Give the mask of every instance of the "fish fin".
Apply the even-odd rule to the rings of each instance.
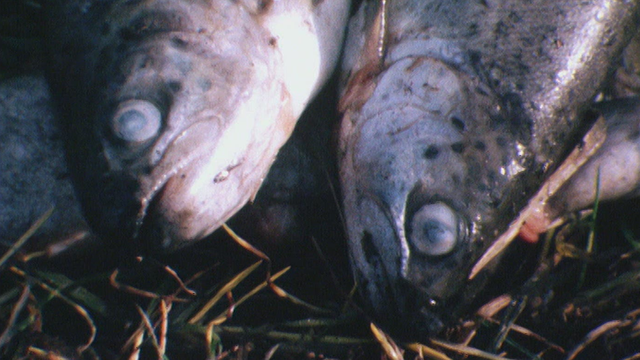
[[[366,27],[366,32],[363,50],[351,75],[339,104],[339,111],[344,112],[350,108],[354,108],[359,109],[371,95],[375,87],[374,78],[383,70],[384,58],[386,53],[387,41],[387,30],[388,2],[392,0],[374,0],[373,8],[367,12],[375,14],[370,22]]]
[[[521,231],[524,223],[529,220],[529,224],[524,230],[524,240],[535,240],[534,232],[540,233],[548,230],[548,226],[556,222],[549,220],[546,207],[549,199],[556,194],[571,177],[579,169],[592,157],[603,144],[607,134],[604,118],[601,115],[584,137],[582,142],[576,146],[573,150],[554,172],[547,179],[535,195],[530,199],[528,204],[521,210],[518,216],[509,226],[507,230],[494,241],[474,265],[468,277],[470,281],[496,257],[503,252]],[[532,228],[532,221],[536,228]]]

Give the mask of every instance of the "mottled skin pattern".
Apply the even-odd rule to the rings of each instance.
[[[347,0],[329,2],[304,0],[269,1],[115,0],[70,0],[47,3],[50,66],[48,76],[68,135],[67,148],[78,191],[89,221],[99,233],[128,241],[135,236],[143,247],[155,250],[171,250],[200,239],[216,229],[255,195],[278,151],[290,135],[298,117],[311,97],[327,79],[337,59],[349,5]]]
[[[638,18],[638,2],[521,1],[399,1],[366,1],[350,25],[345,52],[344,73],[348,80],[341,103],[345,115],[341,124],[340,169],[345,216],[353,266],[364,298],[378,320],[399,333],[414,339],[440,330],[466,308],[486,282],[489,271],[467,282],[468,271],[484,250],[500,234],[582,134],[585,126],[584,112],[604,82],[628,40],[634,33]]]

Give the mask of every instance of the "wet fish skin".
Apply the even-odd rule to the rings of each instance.
[[[62,130],[56,118],[50,93],[43,75],[25,75],[0,81],[0,245],[9,248],[45,213],[53,207],[53,212],[26,245],[30,250],[39,251],[44,250],[49,257],[65,256],[94,258],[97,251],[113,250],[118,254],[127,254],[126,249],[119,249],[113,239],[101,239],[92,231],[84,217],[79,200],[75,193],[64,152]],[[230,226],[259,248],[272,250],[269,255],[281,253],[284,248],[296,248],[309,241],[314,226],[321,224],[324,228],[329,214],[332,220],[338,216],[332,212],[335,208],[330,186],[327,181],[332,156],[327,145],[330,141],[332,124],[326,121],[328,116],[336,115],[328,103],[335,103],[334,89],[323,89],[321,97],[312,103],[299,122],[294,133],[280,151],[253,203],[246,206],[229,221]]]
[[[580,136],[585,125],[582,116],[629,39],[634,34],[638,16],[638,2],[535,1],[526,3],[511,1],[462,2],[401,0],[383,2],[367,1],[350,24],[345,53],[344,72],[349,79],[341,101],[344,112],[340,136],[340,171],[345,215],[352,263],[363,297],[378,320],[398,333],[414,339],[439,331],[462,312],[482,288],[490,271],[468,282],[468,271],[483,251],[507,226]]]
[[[137,236],[145,249],[169,251],[202,238],[217,228],[255,195],[279,149],[288,138],[300,113],[330,74],[338,56],[349,5],[349,0],[331,1],[289,0],[276,2],[218,0],[205,2],[187,1],[68,0],[48,3],[50,67],[48,77],[68,134],[67,149],[78,192],[89,221],[99,233],[127,242]]]
[[[618,199],[640,197],[640,99],[636,96],[613,100],[596,104],[593,109],[601,112],[606,121],[606,139],[598,152],[583,165],[546,205],[545,210],[546,215],[552,220],[564,214],[584,209],[592,205],[595,201],[597,184],[599,180],[599,201],[607,201]]]

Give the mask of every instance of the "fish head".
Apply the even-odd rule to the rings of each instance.
[[[282,80],[282,57],[273,35],[259,24],[250,11],[226,2],[201,3],[159,1],[145,4],[137,2],[112,9],[104,35],[82,64],[93,74],[86,76],[86,104],[78,104],[81,109],[75,115],[72,146],[81,143],[84,148],[72,150],[70,156],[79,158],[79,186],[86,210],[98,232],[128,239],[136,238],[148,249],[171,250],[200,239],[217,228],[255,195],[279,149],[291,133],[297,119],[287,86]]]
[[[365,301],[382,324],[390,326],[399,334],[434,334],[452,319],[466,294],[469,269],[506,221],[503,213],[513,210],[503,201],[505,185],[513,181],[524,168],[525,155],[518,145],[522,135],[511,128],[514,122],[506,117],[502,103],[478,77],[470,75],[443,61],[430,57],[405,57],[389,65],[375,79],[375,88],[360,108],[348,110],[342,122],[340,170],[345,218],[354,273]]]
[[[67,155],[84,210],[94,229],[111,242],[123,241],[143,244],[143,249],[166,251],[194,242],[208,235],[254,197],[282,145],[288,139],[300,114],[331,73],[337,61],[350,5],[349,0],[324,1],[300,0],[273,1],[255,0],[228,1],[154,0],[143,1],[133,0],[95,1],[70,0],[46,4],[50,61],[48,78],[67,127]]]

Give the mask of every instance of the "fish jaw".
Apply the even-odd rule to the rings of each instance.
[[[539,0],[530,2],[508,1],[461,3],[432,0],[365,1],[351,23],[345,49],[344,74],[350,78],[341,99],[341,109],[346,112],[342,124],[340,161],[346,223],[355,274],[371,312],[393,332],[414,340],[460,317],[496,267],[497,257],[480,272],[469,273],[470,266],[488,246],[504,232],[579,137],[585,123],[582,116],[627,40],[637,26],[638,8],[635,2],[592,2]],[[424,165],[405,159],[418,158],[409,145],[403,148],[397,144],[411,143],[411,139],[396,136],[396,144],[382,133],[375,137],[361,129],[376,116],[363,114],[367,106],[378,104],[374,114],[400,114],[380,121],[379,128],[405,116],[401,111],[409,102],[425,109],[425,118],[437,119],[424,134],[446,123],[445,112],[430,114],[433,104],[450,104],[466,98],[461,107],[482,105],[482,96],[471,96],[474,86],[458,87],[458,97],[409,101],[418,88],[400,75],[392,79],[402,86],[390,87],[401,101],[392,102],[375,95],[402,52],[407,57],[431,57],[440,60],[491,87],[489,107],[498,109],[494,115],[461,117],[464,151],[446,161],[440,159],[427,171],[420,171]],[[410,224],[415,229],[415,213],[425,224],[426,233],[444,234],[441,239],[451,239],[453,214],[466,221],[468,237],[449,253],[438,256],[418,256],[427,246],[411,246]],[[469,281],[448,273],[440,286],[433,270],[443,266],[442,260],[457,253],[458,249],[467,249],[467,261],[450,268],[469,275]],[[386,159],[367,167],[357,142],[373,144],[371,159]],[[442,173],[454,173],[462,168],[460,181],[447,185]],[[372,231],[372,217],[385,226]],[[407,189],[414,189],[420,201],[411,200]],[[457,82],[453,80],[439,88],[452,90]],[[486,150],[474,149],[475,144],[483,144]],[[363,206],[370,198],[377,205]],[[435,255],[447,247],[439,244]],[[424,154],[443,154],[427,149]],[[602,21],[603,25],[594,26],[593,21]],[[468,114],[484,113],[469,109]]]
[[[346,223],[353,268],[365,300],[382,323],[394,328],[398,334],[431,334],[441,329],[464,302],[457,302],[467,284],[466,275],[474,260],[494,235],[494,229],[483,226],[501,215],[504,207],[502,203],[504,185],[519,175],[527,156],[519,151],[518,134],[512,132],[500,111],[498,99],[477,78],[460,71],[443,61],[427,56],[406,56],[388,65],[373,83],[374,90],[362,107],[349,109],[342,120],[340,170]]]
[[[143,188],[136,193],[143,205],[137,219],[142,222],[140,240],[152,243],[146,245],[155,249],[172,250],[208,235],[234,214],[250,199],[254,197],[270,167],[280,146],[285,142],[296,119],[291,112],[290,106],[284,106],[273,99],[262,99],[260,104],[242,106],[228,127],[221,131],[217,121],[207,121],[194,124],[175,139],[159,164],[149,176],[140,178]],[[269,116],[278,122],[255,122],[262,116]],[[283,130],[281,124],[289,124]],[[193,144],[199,144],[196,151]]]
[[[149,50],[124,62],[131,69],[124,84],[118,84],[118,98],[114,103],[121,104],[130,98],[154,100],[155,94],[145,97],[144,93],[154,88],[161,88],[166,84],[153,84],[159,79],[175,79],[171,86],[180,89],[168,95],[171,99],[158,107],[164,115],[162,130],[146,149],[139,151],[137,147],[113,138],[109,123],[114,119],[107,117],[101,138],[111,170],[125,173],[139,185],[134,195],[140,206],[134,227],[141,232],[136,234],[147,247],[170,250],[208,235],[230,217],[255,194],[278,150],[292,131],[296,118],[292,112],[289,93],[278,77],[279,57],[275,51],[262,57],[248,59],[208,52],[186,52],[168,47],[171,39],[156,39],[151,47],[159,50],[157,58],[148,59]],[[181,43],[196,44],[202,40],[190,34],[172,34],[166,35]],[[145,67],[137,74],[139,64],[143,61],[159,65],[154,68]]]
[[[71,156],[84,160],[80,168],[80,191],[84,199],[85,210],[98,232],[109,237],[128,238],[136,236],[148,248],[170,250],[205,236],[227,219],[255,193],[280,145],[284,143],[295,123],[287,91],[281,81],[279,52],[269,43],[270,35],[258,26],[224,38],[220,31],[197,32],[197,21],[177,10],[172,15],[179,19],[161,29],[146,28],[144,34],[128,34],[115,40],[107,38],[98,48],[101,56],[94,59],[93,68],[98,70],[91,88],[100,90],[86,96],[88,105],[76,117],[90,120],[74,133],[77,143],[92,146],[88,151],[78,150]],[[146,108],[156,109],[150,117],[161,117],[149,134],[138,136],[133,129],[125,136],[127,127],[136,129],[134,125],[115,126],[114,122],[124,104],[143,103]],[[240,37],[248,40],[244,47],[239,42]],[[145,15],[141,15],[142,20],[131,20],[146,23]],[[139,113],[145,110],[133,108]],[[158,18],[154,12],[150,17]]]
[[[216,1],[208,2],[164,1],[89,3],[71,0],[60,5],[51,3],[53,65],[49,77],[70,129],[69,152],[75,163],[72,167],[85,212],[97,231],[108,238],[137,239],[145,248],[164,251],[174,249],[202,238],[217,228],[255,195],[278,151],[290,135],[297,119],[311,97],[325,81],[336,61],[338,50],[321,55],[324,48],[340,44],[350,1],[320,2],[305,0],[267,3]],[[305,25],[299,32],[284,31],[283,24]],[[292,51],[304,41],[304,53]],[[291,64],[304,64],[290,71]]]

